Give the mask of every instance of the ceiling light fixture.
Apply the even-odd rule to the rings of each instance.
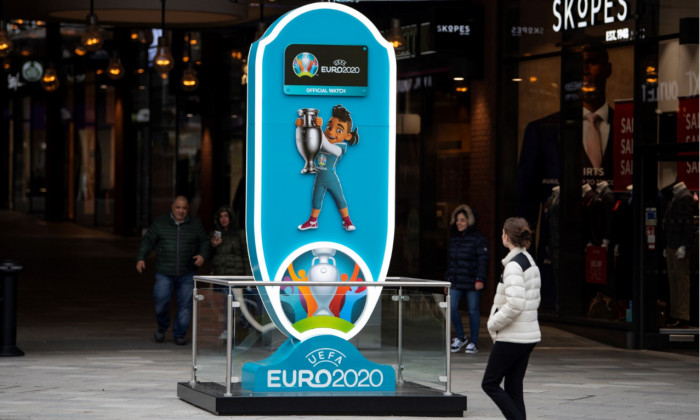
[[[8,56],[12,50],[13,44],[6,29],[6,24],[4,20],[0,20],[0,59]]]
[[[154,57],[153,62],[154,69],[158,72],[163,79],[166,79],[170,70],[174,67],[174,59],[171,52],[168,40],[165,35],[165,0],[161,0],[162,5],[161,14],[161,35],[158,39],[158,44],[156,54]]]
[[[94,0],[90,0],[90,12],[87,16],[86,23],[86,27],[81,37],[82,44],[88,52],[95,52],[101,48],[104,40],[104,38],[97,24],[97,17],[94,13]]]
[[[187,68],[183,71],[183,75],[181,80],[181,84],[182,88],[186,91],[192,91],[196,90],[199,85],[199,82],[192,63],[191,60],[188,64]],[[191,54],[191,42],[187,42],[188,50],[188,56],[192,55]],[[190,40],[192,39],[191,33],[187,35]]]
[[[264,15],[263,11],[264,9],[263,0],[260,0],[260,18],[256,26],[256,31],[254,35],[254,41],[256,41],[262,37],[265,33],[267,28],[267,26],[264,22]]]
[[[406,40],[401,29],[400,20],[397,18],[392,18],[389,32],[386,38],[388,42],[392,44],[396,52],[401,52],[406,50]]]
[[[118,80],[122,78],[125,71],[124,67],[121,62],[117,52],[115,50],[113,57],[111,58],[106,71],[109,78],[113,80]]]
[[[48,92],[52,92],[57,90],[60,84],[58,76],[56,71],[53,66],[49,66],[45,71],[40,83],[43,89]]]

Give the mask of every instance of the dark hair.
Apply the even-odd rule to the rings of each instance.
[[[461,208],[454,213],[454,221],[451,226],[451,233],[454,234],[458,233],[459,231],[456,224],[458,214],[463,214],[467,221],[469,220],[469,216],[465,208]],[[470,225],[468,224],[467,228]]]
[[[348,124],[348,130],[352,130],[353,126],[352,119],[348,110],[341,105],[335,105],[332,110],[332,116]],[[351,145],[356,145],[359,141],[359,136],[357,132],[357,127],[355,130],[351,132],[351,139],[347,142]]]
[[[524,218],[516,217],[507,219],[504,223],[503,230],[508,237],[511,243],[517,247],[526,248],[530,246],[532,232],[531,231],[528,223]]]

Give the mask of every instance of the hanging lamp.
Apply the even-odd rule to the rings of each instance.
[[[48,92],[52,92],[57,90],[60,84],[58,76],[56,70],[51,64],[45,71],[41,79],[40,83],[43,89]]]
[[[6,24],[4,20],[0,20],[0,59],[8,56],[12,50],[13,44],[6,29]]]
[[[163,79],[166,79],[170,70],[174,67],[174,59],[170,47],[168,39],[165,36],[165,0],[161,0],[162,5],[161,18],[161,35],[158,40],[157,50],[153,60],[153,66]]]
[[[181,83],[183,90],[188,91],[193,91],[197,89],[199,85],[199,81],[196,75],[191,57],[191,53],[192,37],[190,32],[187,37],[187,50],[188,64],[186,68],[183,72]]]
[[[81,37],[81,42],[82,44],[88,52],[95,52],[101,48],[104,40],[104,38],[97,24],[97,17],[94,13],[94,0],[90,0],[90,12],[87,16],[86,23],[86,27]]]
[[[254,35],[254,41],[256,41],[262,37],[265,33],[267,28],[267,26],[264,22],[264,17],[263,8],[264,10],[263,0],[260,0],[260,18],[256,26],[256,31]]]
[[[106,70],[107,75],[110,79],[114,80],[118,80],[122,78],[124,74],[125,70],[122,64],[117,52],[115,51],[112,58],[111,58]]]
[[[406,48],[406,40],[401,29],[400,22],[399,18],[392,18],[389,32],[386,38],[388,42],[392,44],[396,52],[403,52]]]

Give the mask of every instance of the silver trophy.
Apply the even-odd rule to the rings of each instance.
[[[312,260],[312,265],[308,273],[310,282],[329,281],[338,281],[339,275],[334,257],[336,250],[329,248],[319,248],[311,250],[314,256]],[[337,286],[311,286],[309,288],[317,304],[318,308],[312,316],[334,316],[329,307],[336,293]]]
[[[304,174],[317,172],[314,162],[316,156],[320,149],[322,140],[322,133],[320,127],[316,126],[316,121],[319,111],[318,109],[304,108],[297,111],[299,116],[302,120],[302,125],[296,128],[296,145],[300,154],[305,161],[304,167],[300,172]]]

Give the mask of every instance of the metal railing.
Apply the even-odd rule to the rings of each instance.
[[[290,286],[289,282],[255,281],[253,276],[194,276],[195,286],[193,292],[192,361],[191,384],[195,384],[197,380],[197,357],[198,353],[197,340],[197,325],[198,313],[197,302],[203,300],[204,296],[198,293],[197,282],[228,287],[226,298],[227,305],[226,316],[226,392],[223,396],[232,397],[231,389],[233,360],[232,355],[234,334],[233,309],[241,307],[241,302],[234,301],[232,289],[252,286],[259,287],[281,287]],[[389,289],[398,288],[398,295],[393,297],[398,303],[398,328],[397,359],[398,363],[397,382],[403,384],[403,316],[402,311],[403,303],[408,300],[404,293],[404,288],[442,288],[450,286],[450,282],[402,277],[387,277],[385,282],[361,282],[362,287],[381,287]],[[445,320],[445,376],[439,378],[441,382],[445,382],[445,395],[451,395],[451,355],[450,346],[451,324],[451,299],[448,292],[445,302],[439,302],[439,307],[443,309]],[[308,284],[315,286],[348,286],[348,282],[338,281],[295,281],[292,285],[297,286]],[[361,284],[353,283],[353,287]]]

